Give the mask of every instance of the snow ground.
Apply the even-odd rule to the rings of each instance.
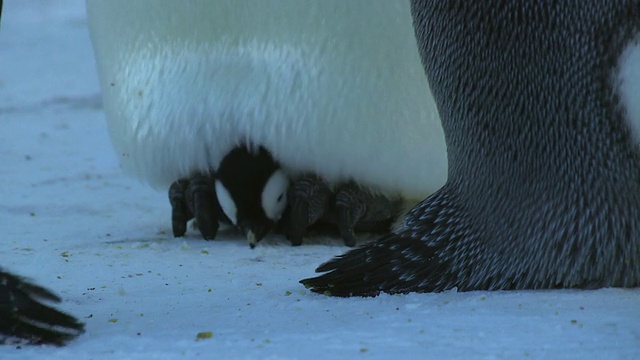
[[[376,298],[335,299],[310,293],[296,281],[311,275],[318,264],[347,249],[334,240],[317,240],[298,248],[290,247],[283,238],[271,237],[252,250],[235,234],[226,234],[212,242],[204,242],[193,230],[186,239],[172,239],[167,195],[148,188],[121,173],[108,138],[82,0],[7,0],[4,5],[0,45],[0,265],[55,290],[66,300],[60,307],[84,320],[88,331],[65,348],[0,346],[0,359],[128,359],[259,358],[277,359],[322,358],[640,358],[640,289],[606,289],[594,291],[448,292],[437,294],[382,295]],[[196,341],[197,333],[211,331],[212,338]]]

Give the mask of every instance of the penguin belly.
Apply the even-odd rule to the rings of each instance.
[[[265,146],[289,173],[314,173],[330,182],[352,181],[385,192],[421,198],[437,189],[446,181],[447,167],[444,136],[415,43],[408,3],[385,1],[252,1],[88,0],[88,16],[111,138],[123,168],[153,186],[165,190],[175,181],[197,172],[215,170],[224,156],[238,144],[247,143]]]

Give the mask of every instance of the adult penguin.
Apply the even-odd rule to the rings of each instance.
[[[412,7],[415,31],[425,70],[440,113],[448,150],[449,171],[447,184],[408,213],[401,225],[386,237],[338,257],[318,267],[321,276],[301,281],[315,291],[341,296],[438,291],[455,288],[459,290],[628,287],[640,286],[640,107],[638,99],[640,80],[640,0],[572,0],[562,1],[498,0],[478,1],[454,0],[413,0]]]
[[[352,181],[375,192],[420,199],[438,189],[446,181],[446,156],[443,135],[413,39],[409,3],[381,0],[329,0],[306,2],[295,0],[262,1],[230,0],[211,1],[139,0],[92,0],[87,2],[88,18],[98,67],[110,134],[124,169],[157,188],[167,190],[172,183],[197,173],[217,172],[222,160],[239,146],[264,147],[289,175],[314,174],[332,185]],[[238,208],[243,201],[224,183],[230,194],[227,208]],[[261,209],[259,195],[252,208]],[[184,226],[180,225],[177,234],[183,233]]]

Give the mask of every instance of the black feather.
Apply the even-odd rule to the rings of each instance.
[[[13,274],[0,270],[0,333],[5,339],[16,338],[22,339],[32,344],[47,344],[62,345],[84,332],[84,325],[78,321],[72,316],[64,313],[50,306],[44,304],[44,302],[52,302],[57,303],[62,300],[50,291]]]
[[[407,214],[402,225],[389,235],[330,261],[317,268],[324,275],[301,281],[315,291],[338,296],[375,295],[379,292],[398,293],[417,291],[503,289],[630,287],[640,286],[640,151],[629,129],[629,116],[621,104],[615,77],[620,56],[628,45],[637,44],[640,27],[640,0],[603,1],[599,0],[536,1],[520,0],[414,0],[411,4],[415,30],[425,70],[439,110],[447,142],[449,177],[446,185]]]

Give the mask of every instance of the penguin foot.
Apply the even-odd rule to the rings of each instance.
[[[289,198],[290,208],[287,214],[286,236],[295,245],[300,245],[303,237],[307,230],[316,224],[322,227],[329,225],[336,226],[346,245],[351,247],[356,245],[356,231],[367,232],[387,232],[402,208],[404,202],[400,199],[390,199],[382,195],[374,193],[353,183],[348,183],[337,187],[335,191],[331,191],[325,182],[315,176],[311,176],[300,179],[294,183],[289,192]]]
[[[21,278],[7,272],[0,270],[0,333],[5,337],[0,343],[10,340],[6,338],[17,338],[25,340],[30,344],[51,344],[60,346],[84,332],[84,324],[80,323],[73,317],[44,304],[40,301],[45,301],[58,303],[62,300],[47,289],[33,284]]]
[[[195,223],[205,241],[215,239],[219,226],[219,212],[216,205],[217,203],[214,191],[214,179],[209,176],[198,174],[186,179],[181,179],[175,182],[170,186],[169,193],[169,198],[172,208],[172,226],[174,237],[182,237],[186,232],[188,221],[195,218]]]
[[[302,239],[309,226],[315,223],[322,217],[329,206],[332,195],[330,190],[326,183],[315,177],[305,177],[294,183],[289,190],[289,204],[286,235],[294,247],[302,244]]]
[[[349,183],[339,188],[335,195],[335,207],[336,219],[340,235],[344,240],[346,245],[352,247],[356,245],[355,230],[367,232],[384,232],[389,231],[391,225],[398,215],[401,210],[403,202],[399,199],[390,199],[380,194],[376,194],[360,187],[354,183]]]

